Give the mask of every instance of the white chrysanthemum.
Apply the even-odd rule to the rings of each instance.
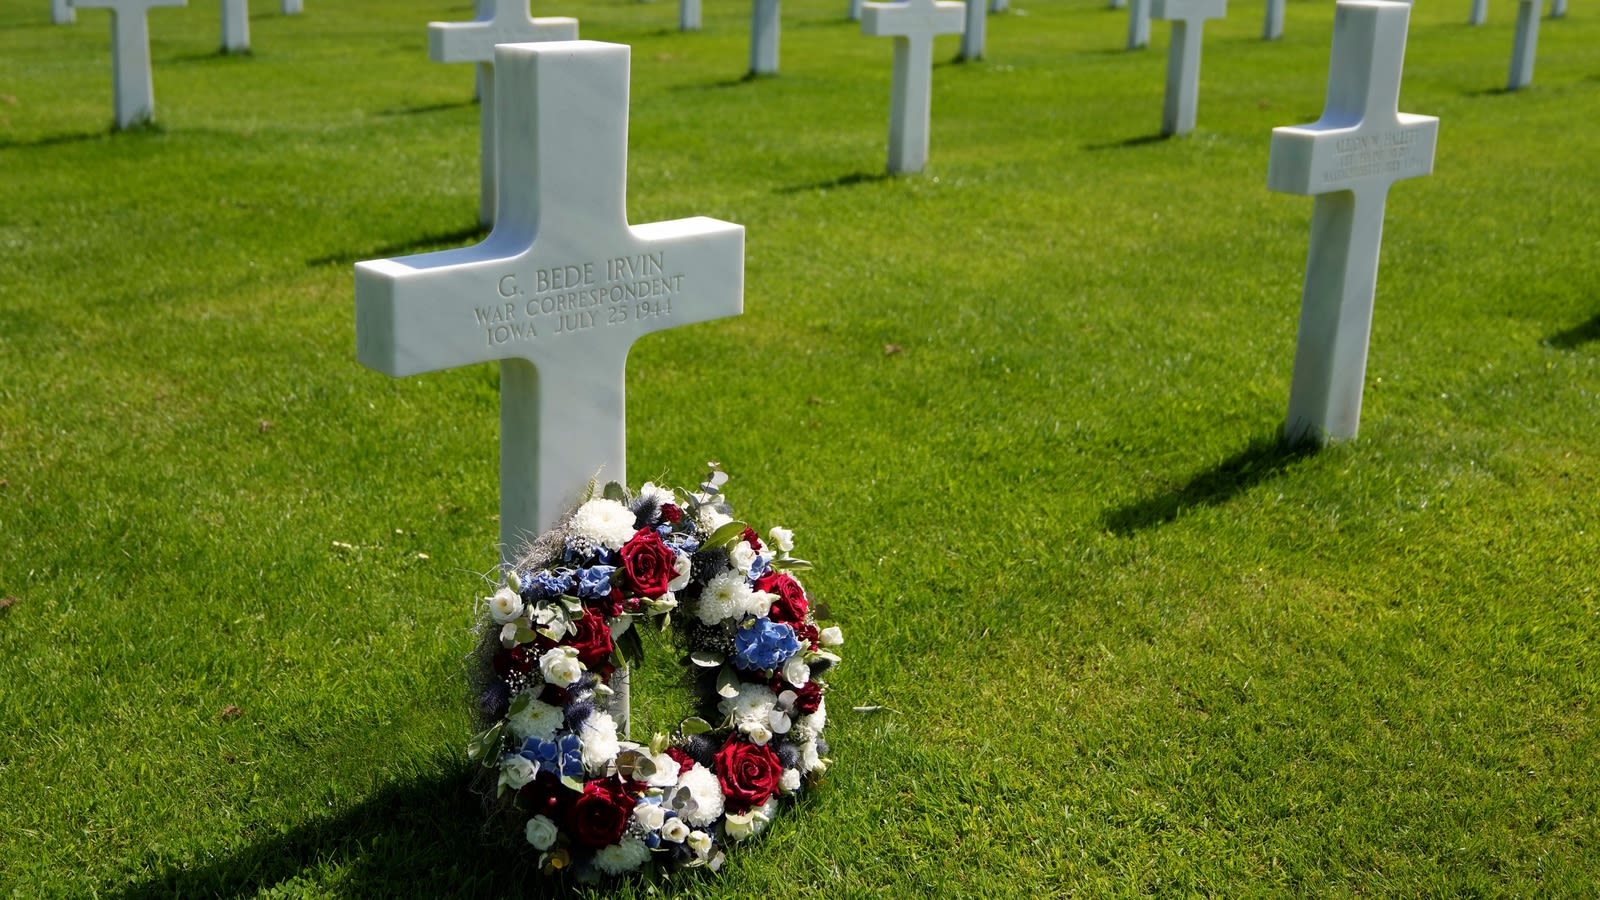
[[[598,497],[581,505],[574,515],[569,530],[574,536],[592,541],[611,549],[619,549],[637,533],[634,527],[635,514],[620,502]]]
[[[582,675],[584,667],[578,658],[578,650],[569,646],[556,646],[545,652],[540,658],[539,663],[541,674],[545,682],[558,687],[566,687],[578,680]]]
[[[793,530],[775,526],[769,532],[770,543],[782,552],[788,552],[793,550]]]
[[[658,486],[651,482],[645,482],[638,492],[639,499],[647,501],[658,506],[662,504],[678,504],[675,494],[669,489]]]
[[[562,710],[558,707],[533,699],[519,712],[507,718],[508,726],[519,741],[532,737],[545,741],[553,740],[555,733],[562,725],[564,720]]]
[[[548,850],[555,842],[558,835],[558,828],[552,820],[542,815],[536,815],[529,820],[525,828],[525,836],[528,842],[537,850],[541,851]]]
[[[495,622],[503,624],[512,622],[521,616],[524,606],[522,598],[509,587],[501,587],[489,600],[490,612]]]
[[[644,842],[633,836],[624,836],[618,844],[603,847],[595,853],[594,860],[596,867],[607,875],[619,875],[637,870],[649,857],[650,851]]]
[[[742,540],[729,551],[730,560],[735,568],[742,573],[748,573],[751,566],[757,555],[757,551],[746,541]]]
[[[769,688],[761,684],[741,683],[738,687],[738,693],[734,697],[721,699],[718,704],[718,710],[724,715],[729,716],[736,726],[748,723],[759,723],[764,726],[768,725],[770,715],[777,703],[777,695]]]
[[[724,812],[724,799],[717,776],[703,765],[695,764],[690,770],[682,774],[678,781],[678,789],[687,789],[689,802],[676,810],[689,824],[702,827],[712,825]]]
[[[715,577],[707,584],[695,609],[696,615],[703,624],[714,625],[726,619],[742,617],[753,592],[739,572],[730,570]]]
[[[603,774],[620,751],[615,722],[609,713],[597,710],[586,718],[579,730],[582,752],[582,760],[586,770],[593,774]]]

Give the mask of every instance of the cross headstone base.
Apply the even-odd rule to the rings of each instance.
[[[1171,21],[1172,27],[1167,69],[1161,134],[1165,136],[1186,134],[1195,128],[1197,117],[1198,94],[1204,20],[1223,17],[1226,12],[1226,0],[1152,0],[1151,18]]]
[[[75,8],[103,8],[111,10],[112,59],[115,124],[118,129],[129,129],[154,120],[154,105],[147,18],[149,9],[158,6],[185,6],[187,0],[71,0]]]
[[[250,50],[248,0],[222,0],[221,9],[221,49],[223,53],[246,53]]]
[[[51,0],[52,23],[57,25],[72,24],[76,21],[75,13],[68,0]]]
[[[1151,0],[1130,0],[1129,9],[1129,20],[1126,49],[1131,50],[1142,49],[1148,46],[1150,38],[1150,8]]]
[[[303,5],[302,0],[281,0],[280,14],[285,16],[292,15],[300,15],[303,11]]]
[[[1262,36],[1264,40],[1277,40],[1282,38],[1285,12],[1285,0],[1266,0],[1266,7],[1265,11]]]
[[[1542,0],[1520,0],[1512,57],[1507,84],[1507,91],[1517,90],[1532,84]]]
[[[696,31],[702,28],[701,0],[680,0],[679,9],[679,31]]]
[[[1469,24],[1475,26],[1481,26],[1486,22],[1487,16],[1487,0],[1473,0],[1469,16]]]
[[[963,61],[977,61],[983,58],[985,51],[986,34],[987,0],[965,0],[965,23],[962,35],[961,46],[958,58]]]
[[[779,58],[780,0],[752,0],[749,75],[769,75],[778,73]]]

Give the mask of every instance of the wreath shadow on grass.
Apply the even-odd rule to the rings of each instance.
[[[1174,520],[1184,511],[1196,507],[1220,505],[1264,480],[1317,453],[1320,448],[1314,444],[1289,445],[1275,432],[1251,440],[1246,447],[1216,465],[1194,475],[1180,487],[1107,511],[1103,516],[1104,525],[1115,534],[1127,536],[1144,529],[1165,524]]]
[[[472,767],[464,761],[449,772],[383,788],[364,801],[337,814],[308,821],[281,834],[260,839],[233,853],[184,868],[161,863],[155,875],[122,890],[101,895],[127,900],[181,897],[250,897],[319,882],[330,874],[340,897],[569,897],[577,893],[558,879],[543,879],[526,854],[497,844],[485,834],[481,800],[471,792]],[[699,883],[698,873],[681,873],[659,888],[668,896]]]

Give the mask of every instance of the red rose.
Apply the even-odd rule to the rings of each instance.
[[[767,574],[756,582],[755,589],[776,595],[777,599],[772,605],[769,614],[770,621],[794,625],[801,624],[808,610],[808,603],[803,588],[789,575],[775,572]]]
[[[822,697],[822,690],[814,680],[795,690],[796,698],[792,708],[801,715],[809,715],[815,712],[820,705]]]
[[[820,649],[820,632],[816,625],[807,623],[799,623],[791,626],[795,629],[797,638],[804,643],[808,644],[811,650],[815,651]]]
[[[512,673],[524,674],[535,668],[538,663],[538,652],[528,644],[522,644],[508,650],[504,649],[497,651],[493,659],[493,667],[497,674],[504,677]]]
[[[660,510],[662,516],[668,523],[675,524],[682,520],[683,516],[681,509],[674,504],[666,503],[661,505]]]
[[[611,657],[613,646],[610,630],[603,618],[591,610],[586,609],[582,617],[575,624],[576,632],[569,639],[568,644],[578,651],[578,659],[590,670],[598,668]]]
[[[697,763],[688,753],[677,747],[669,747],[665,752],[669,756],[679,765],[679,776],[687,772]]]
[[[640,596],[655,598],[666,593],[668,584],[675,575],[675,552],[663,543],[658,533],[650,529],[641,529],[620,549],[621,567],[625,584]]]
[[[715,756],[715,768],[729,811],[738,814],[764,803],[777,790],[782,772],[782,763],[769,747],[746,742],[731,736]]]
[[[583,846],[596,849],[617,843],[623,835],[637,801],[628,792],[617,778],[586,782],[582,795],[571,806],[567,821],[568,827],[577,843]]]
[[[759,552],[763,546],[755,530],[751,527],[747,526],[740,535],[741,540],[748,542],[752,550]]]

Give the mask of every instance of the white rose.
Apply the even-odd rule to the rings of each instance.
[[[703,859],[708,856],[713,843],[712,838],[706,832],[695,830],[690,833],[685,840],[687,844],[695,853],[698,857]]]
[[[551,649],[540,657],[540,671],[546,683],[559,687],[566,687],[577,681],[585,670],[578,658],[578,650],[569,646],[559,646]]]
[[[528,821],[525,831],[527,841],[537,850],[543,851],[549,849],[554,843],[558,834],[558,829],[553,821],[542,815],[536,815]]]
[[[838,646],[843,644],[844,640],[841,629],[837,626],[831,626],[821,630],[819,637],[819,643],[825,646]]]
[[[668,788],[676,785],[680,770],[679,763],[665,752],[651,757],[656,771],[646,780],[647,786]]]
[[[491,614],[497,623],[510,623],[522,615],[524,604],[520,596],[509,587],[502,587],[489,600]]]
[[[691,574],[692,562],[690,555],[679,551],[675,551],[674,569],[675,575],[668,585],[668,590],[673,592],[681,590],[689,584]]]
[[[508,754],[501,759],[500,767],[499,784],[514,790],[521,788],[533,780],[538,770],[538,764],[518,754]]]
[[[793,532],[788,529],[774,526],[769,532],[769,540],[777,549],[786,553],[793,550]]]
[[[658,804],[645,804],[641,803],[634,808],[633,819],[648,830],[659,830],[665,822],[665,810]]]
[[[673,843],[681,843],[687,839],[690,834],[690,826],[680,817],[675,816],[666,820],[659,830],[662,840]]]
[[[735,568],[740,572],[747,573],[756,557],[757,553],[747,541],[740,541],[730,552],[730,559]]]
[[[645,600],[646,611],[651,614],[660,615],[672,611],[680,605],[673,592],[669,591],[658,598]]]
[[[770,821],[775,805],[774,799],[770,799],[761,807],[753,809],[744,814],[730,814],[724,819],[726,835],[732,840],[742,841],[760,834]]]
[[[800,789],[801,781],[801,777],[800,772],[796,769],[791,768],[783,770],[780,780],[780,789],[787,793],[792,793]]]
[[[517,623],[513,622],[502,626],[499,636],[500,642],[504,648],[513,648],[516,644]]]
[[[772,739],[772,731],[767,722],[746,722],[740,724],[739,728],[752,742],[758,745],[765,745]]]
[[[798,687],[804,686],[810,680],[810,668],[802,657],[800,653],[796,653],[788,658],[783,665],[782,670],[783,678],[791,685]]]

